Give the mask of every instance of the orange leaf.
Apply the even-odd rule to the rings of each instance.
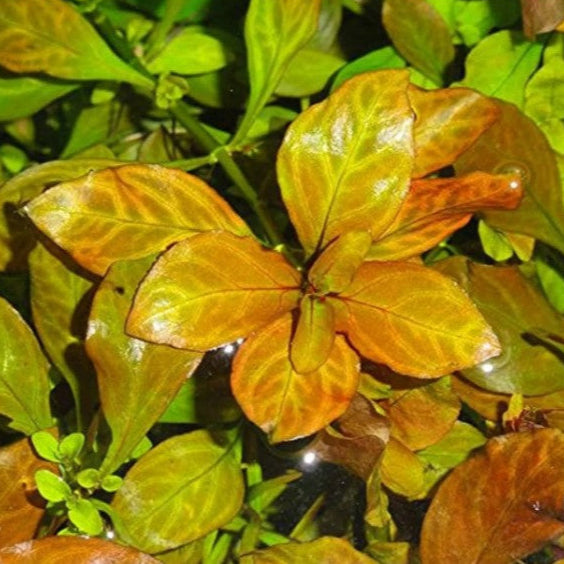
[[[348,306],[349,318],[346,332],[353,346],[366,358],[387,365],[399,373],[424,378],[444,375],[452,371],[476,364],[500,353],[497,339],[477,309],[461,288],[452,280],[420,265],[409,263],[389,263],[367,262],[360,267],[350,287],[339,296]]]
[[[289,349],[292,332],[292,318],[287,314],[245,341],[235,356],[232,375],[232,387],[235,397],[248,418],[270,435],[273,442],[290,440],[316,432],[344,413],[356,391],[359,375],[359,365],[357,356],[340,336],[336,337],[330,356],[321,368],[307,374],[299,374],[293,368],[289,358]]]
[[[563,534],[562,503],[564,496],[564,436],[559,430],[548,429],[497,437],[489,441],[484,450],[460,465],[445,480],[434,498],[423,525],[421,548],[423,564],[461,563],[498,564],[510,563],[540,549],[547,542]]]
[[[279,253],[265,249],[255,239],[239,237],[227,232],[211,232],[195,236],[175,245],[158,260],[139,287],[128,321],[127,329],[130,334],[142,339],[188,349],[205,351],[236,340],[267,324],[298,305],[300,276]]]
[[[184,172],[153,165],[134,164],[93,172],[76,180],[61,183],[30,202],[25,209],[36,225],[84,267],[99,274],[104,274],[110,264],[116,261],[139,258],[163,250],[172,243],[203,231],[224,230],[240,235],[250,235],[249,229],[237,214],[203,181]]]
[[[413,180],[409,193],[395,219],[378,241],[371,247],[368,257],[374,260],[399,260],[417,255],[428,250],[469,221],[473,212],[490,208],[496,209],[514,209],[519,205],[523,193],[520,175],[491,175],[487,173],[477,172],[462,177]]]
[[[456,158],[475,142],[478,137],[495,122],[500,112],[493,101],[475,91],[464,88],[454,88],[426,91],[411,85],[408,91],[409,99],[416,116],[414,127],[415,151],[415,167],[413,178],[419,178],[453,163]]]
[[[148,555],[131,548],[97,538],[87,538],[68,536],[50,537],[25,542],[8,547],[0,551],[0,561],[4,564],[64,564],[72,563],[93,564],[112,564],[118,562],[122,564],[158,564],[159,561]]]
[[[364,259],[370,247],[372,239],[369,233],[365,231],[353,231],[345,233],[327,247],[313,265],[308,274],[308,279],[315,289],[323,293],[343,291],[349,286],[357,270]]]
[[[300,302],[300,311],[295,332],[292,339],[290,350],[291,363],[297,372],[304,374],[317,370],[324,364],[331,352],[333,346],[335,334],[335,322],[333,308],[329,302],[311,295],[305,295]]]
[[[39,458],[35,453],[29,440],[25,438],[0,449],[0,547],[8,546],[23,541],[27,541],[33,537],[44,513],[45,502],[36,490],[34,474],[38,469],[46,469],[57,472],[55,465]],[[4,563],[4,559],[0,552],[0,561]]]
[[[408,74],[404,69],[361,74],[346,82],[326,100],[311,107],[297,118],[288,130],[278,156],[278,175],[284,201],[302,244],[309,256],[344,232],[368,230],[375,239],[394,218],[408,189],[413,157],[412,140],[413,115],[407,97]]]

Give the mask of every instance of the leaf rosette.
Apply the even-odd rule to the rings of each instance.
[[[27,206],[28,214],[37,225],[87,267],[102,273],[114,260],[141,256],[175,243],[159,257],[138,288],[127,323],[127,332],[138,338],[187,350],[206,351],[245,338],[234,359],[231,383],[233,391],[245,414],[276,442],[314,433],[344,413],[358,388],[360,356],[416,378],[435,378],[479,363],[500,353],[497,337],[462,288],[449,277],[421,265],[418,256],[467,223],[474,212],[494,208],[517,208],[523,193],[519,176],[475,172],[449,179],[436,174],[456,160],[498,118],[497,104],[473,91],[461,88],[428,92],[410,85],[406,70],[365,73],[346,82],[327,99],[303,112],[289,127],[278,155],[277,170],[282,196],[305,256],[303,268],[295,268],[280,252],[262,246],[227,205],[201,181],[183,173],[136,164],[91,174],[87,182],[75,181],[51,189]],[[94,256],[69,225],[78,221],[85,238],[92,235],[83,218],[97,215],[96,206],[102,206],[105,235]],[[124,244],[124,257],[115,240],[131,240],[136,228],[146,249]],[[73,198],[79,198],[80,219],[69,212]]]

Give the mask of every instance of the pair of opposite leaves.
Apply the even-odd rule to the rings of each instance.
[[[149,165],[130,165],[91,173],[86,177],[57,186],[29,203],[25,209],[37,226],[90,270],[103,274],[114,261],[141,257],[176,243],[158,259],[138,289],[126,330],[140,339],[203,352],[248,336],[234,359],[232,390],[247,416],[279,442],[316,432],[345,411],[358,386],[359,364],[357,353],[407,375],[429,379],[478,363],[499,353],[499,342],[472,302],[453,280],[421,265],[416,258],[468,221],[474,211],[492,207],[515,208],[523,194],[518,176],[475,172],[460,178],[422,178],[452,163],[496,120],[498,112],[495,102],[465,88],[426,92],[410,85],[406,70],[371,72],[351,79],[325,100],[302,113],[289,128],[277,158],[277,173],[284,201],[305,253],[307,269],[295,270],[280,253],[261,246],[244,223],[215,192],[198,179],[185,173]]]

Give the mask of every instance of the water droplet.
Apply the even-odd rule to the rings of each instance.
[[[511,162],[511,161],[502,164],[496,167],[493,172],[496,174],[505,174],[518,175],[522,184],[527,185],[531,182],[532,174],[530,169],[525,163],[519,162]],[[519,184],[517,181],[513,181],[510,185],[511,188],[519,188]]]

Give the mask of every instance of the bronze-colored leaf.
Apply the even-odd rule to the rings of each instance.
[[[331,352],[335,336],[335,325],[334,312],[330,302],[312,295],[305,295],[300,302],[300,309],[296,329],[292,338],[290,349],[290,357],[293,367],[298,373],[305,374],[318,369],[324,364]]]
[[[374,564],[375,561],[368,556],[354,549],[350,543],[343,539],[325,536],[313,541],[302,543],[292,542],[245,554],[241,559],[241,564],[283,564],[303,562],[330,564]]]
[[[491,439],[483,450],[456,468],[441,485],[425,518],[421,541],[421,555],[424,564],[461,563],[508,564],[542,548],[543,544],[564,534],[563,506],[564,492],[564,436],[559,430],[546,429],[502,436]]]
[[[0,448],[0,547],[4,547],[33,538],[40,521],[44,513],[45,502],[39,494],[35,485],[35,472],[40,469],[46,469],[56,472],[56,466],[38,457],[33,449],[30,440],[26,438],[4,447]],[[4,556],[0,550],[0,562],[4,562]]]
[[[340,464],[367,482],[389,439],[389,424],[386,418],[375,411],[370,402],[360,395],[356,393],[347,410],[333,425],[337,431],[328,428],[320,432],[308,447],[307,452],[311,452],[317,457],[325,461]]]
[[[412,134],[413,117],[407,96],[408,74],[403,69],[362,74],[349,80],[324,101],[311,107],[297,118],[288,129],[278,156],[277,167],[283,198],[300,240],[308,255],[324,247],[338,236],[348,231],[370,231],[373,238],[377,238],[394,218],[408,189],[413,159]]]
[[[102,473],[112,473],[124,462],[164,411],[185,380],[189,378],[200,362],[202,354],[150,343],[136,339],[125,334],[125,324],[133,296],[139,282],[151,264],[151,258],[135,261],[121,261],[113,265],[97,290],[89,319],[86,345],[88,353],[96,368],[102,410],[112,432],[112,441],[101,468]]]
[[[314,433],[344,413],[356,391],[359,374],[358,358],[341,336],[336,337],[330,356],[318,370],[304,374],[297,373],[293,368],[289,358],[289,350],[292,331],[292,319],[290,315],[286,315],[260,330],[243,344],[234,359],[232,378],[232,387],[235,397],[248,418],[268,433],[273,442],[286,441]]]
[[[385,409],[391,424],[391,436],[397,439],[412,450],[419,450],[437,442],[449,432],[457,419],[460,409],[460,403],[456,395],[451,389],[450,378],[446,377],[432,382],[420,384],[415,383],[409,387],[394,389],[390,398],[381,402],[381,406]]]
[[[484,215],[491,226],[507,231],[520,233],[531,236],[557,248],[564,253],[564,210],[562,199],[560,178],[554,154],[545,137],[533,121],[524,115],[513,105],[497,100],[496,103],[501,111],[500,118],[466,152],[461,155],[455,164],[456,172],[463,174],[477,170],[493,173],[516,172],[522,175],[525,195],[518,209],[511,211],[489,211]]]
[[[299,273],[289,265],[281,254],[264,248],[255,239],[238,237],[228,232],[214,232],[197,235],[174,246],[157,261],[139,288],[128,322],[128,332],[144,340],[169,344],[176,347],[204,351],[232,342],[247,335],[298,306],[300,279]]]
[[[192,541],[226,524],[237,514],[243,501],[244,485],[239,463],[235,455],[233,442],[224,446],[217,443],[209,432],[201,430],[175,436],[161,443],[146,454],[130,469],[112,502],[112,506],[119,516],[122,527],[119,531],[120,535],[131,544],[150,554],[172,549]]]
[[[464,370],[463,375],[475,384],[489,391],[505,393],[521,393],[525,395],[539,395],[564,389],[564,367],[561,354],[550,342],[536,336],[537,328],[542,327],[545,332],[564,335],[564,322],[561,317],[549,304],[542,294],[522,275],[517,267],[494,267],[467,262],[462,256],[436,264],[439,270],[455,278],[467,291],[488,322],[499,337],[502,351],[501,355]]]
[[[393,222],[382,236],[372,245],[367,257],[372,260],[400,260],[418,255],[430,249],[469,221],[473,212],[491,209],[515,209],[520,203],[523,193],[520,175],[491,175],[486,173],[476,172],[463,177],[426,179],[412,181],[408,195]]]
[[[366,231],[352,232],[345,233],[327,247],[316,260],[308,273],[308,279],[315,289],[323,293],[335,292],[341,292],[349,286],[356,272],[368,253],[372,240],[371,235]]]
[[[198,178],[178,170],[152,165],[133,164],[91,172],[87,176],[57,185],[26,205],[25,210],[35,224],[85,268],[102,275],[114,261],[137,259],[162,250],[173,243],[203,231],[224,230],[241,235],[251,234],[248,227],[218,194]]]
[[[97,538],[85,538],[70,536],[55,536],[24,542],[0,550],[0,561],[4,564],[67,564],[71,563],[80,564],[113,564],[119,562],[119,564],[157,564],[159,561],[148,555],[131,548]]]
[[[486,360],[499,353],[498,342],[494,334],[470,299],[454,281],[442,275],[437,277],[430,269],[413,263],[365,262],[359,269],[350,287],[339,296],[349,310],[346,332],[353,346],[366,358],[387,365],[395,371],[407,375],[425,378],[436,377]]]
[[[552,31],[558,27],[564,20],[564,2],[561,0],[545,0],[541,3],[534,0],[521,0],[522,14],[524,32],[529,38],[533,38],[537,34]]]

